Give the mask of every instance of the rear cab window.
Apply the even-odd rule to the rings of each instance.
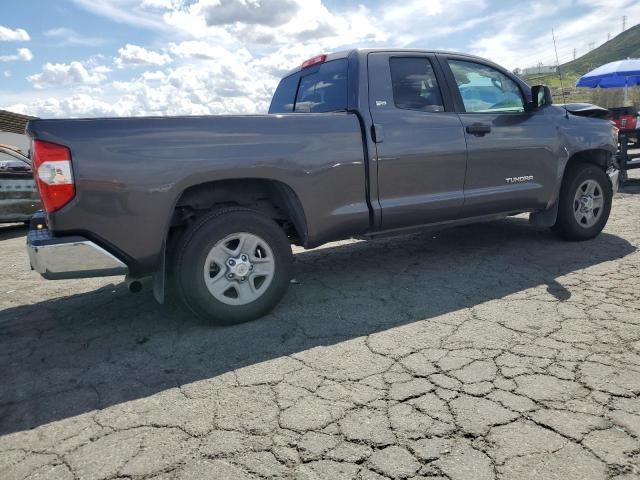
[[[348,60],[344,58],[326,62],[317,67],[312,67],[293,74],[281,80],[273,97],[269,111],[273,114],[282,113],[320,113],[347,110],[347,82]]]
[[[427,112],[440,112],[444,111],[443,99],[430,59],[422,57],[393,57],[389,59],[394,105],[400,109],[415,110]]]

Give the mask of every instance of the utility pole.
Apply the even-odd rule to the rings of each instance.
[[[609,33],[608,31],[607,37],[607,41],[609,41],[611,37],[610,31]]]
[[[576,60],[576,48],[574,48],[573,51],[573,60]]]
[[[622,18],[622,31],[623,33],[626,29],[626,22],[627,18],[628,17],[624,16]]]

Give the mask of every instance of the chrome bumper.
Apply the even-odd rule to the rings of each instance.
[[[614,166],[610,166],[606,173],[607,173],[611,182],[613,192],[614,196],[617,192],[619,188],[619,182],[620,170]]]
[[[36,271],[47,279],[85,278],[89,277],[119,275],[128,274],[128,267],[113,255],[93,242],[81,236],[55,237],[45,228],[40,230],[34,229],[30,230],[27,237],[27,247],[32,270]]]

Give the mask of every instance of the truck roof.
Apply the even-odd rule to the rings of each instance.
[[[446,50],[427,49],[405,48],[355,48],[353,49],[343,50],[335,52],[326,53],[327,57],[325,62],[347,57],[353,53],[357,53],[361,57],[374,52],[414,53],[439,54],[453,54],[471,59],[481,60],[485,62],[489,62],[493,64],[494,62],[485,58],[461,52]],[[285,73],[287,74],[282,77],[285,78],[302,70],[300,65]]]

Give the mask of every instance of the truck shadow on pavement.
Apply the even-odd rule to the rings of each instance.
[[[95,291],[8,309],[0,314],[0,371],[3,377],[0,392],[0,434],[30,429],[44,424],[143,397],[196,381],[210,379],[241,367],[370,334],[466,308],[535,287],[555,301],[566,301],[571,295],[558,278],[586,268],[625,257],[636,249],[624,239],[607,233],[590,242],[570,243],[557,240],[549,231],[530,228],[524,220],[517,218],[489,224],[461,227],[437,233],[423,233],[405,237],[331,247],[296,254],[295,281],[281,304],[272,314],[260,320],[232,327],[216,328],[200,324],[177,305],[157,305],[149,291],[131,296],[123,284],[109,285]]]
[[[6,240],[20,237],[26,235],[28,231],[28,226],[23,224],[10,224],[8,225],[0,225],[0,240]]]

